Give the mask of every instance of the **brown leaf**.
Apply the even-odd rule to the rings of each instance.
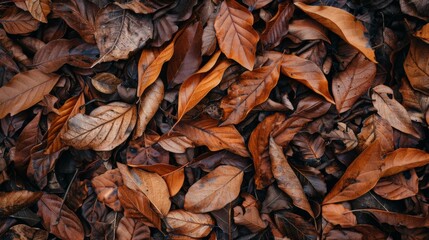
[[[328,81],[323,73],[319,67],[313,62],[304,58],[293,55],[284,54],[282,58],[281,69],[282,74],[294,79],[307,87],[323,97],[329,102],[334,103],[333,99],[329,92],[329,88]]]
[[[13,6],[9,6],[3,13],[3,15],[0,19],[0,22],[3,26],[5,31],[10,34],[24,34],[32,32],[38,29],[40,23],[32,17],[30,13],[21,10]]]
[[[173,16],[169,14],[165,14],[165,15],[154,20],[154,25],[153,42],[151,42],[151,46],[156,47],[160,47],[166,42],[170,40],[174,34],[178,31],[179,27],[177,25],[176,20],[176,16]],[[180,34],[176,34],[177,37]]]
[[[393,200],[401,200],[410,197],[414,196],[419,192],[418,184],[419,180],[417,175],[414,170],[411,170],[410,173],[411,176],[405,177],[403,173],[399,173],[385,178],[380,179],[376,186],[374,188],[374,192],[386,199]]]
[[[141,54],[138,64],[138,81],[137,96],[141,96],[146,89],[153,83],[156,81],[162,69],[163,64],[171,59],[173,55],[174,51],[174,47],[175,39],[173,41],[161,50],[156,48],[148,49],[144,49]]]
[[[392,127],[400,131],[411,135],[417,138],[421,138],[420,137],[419,133],[415,130],[413,126],[410,118],[405,108],[397,101],[393,98],[388,97],[393,94],[393,90],[388,87],[384,85],[379,85],[373,88],[372,98],[374,106],[377,110],[379,115],[389,122]]]
[[[60,154],[60,151],[50,154],[44,154],[47,147],[47,141],[43,140],[40,144],[38,144],[31,149],[31,156],[29,165],[27,169],[27,177],[32,180],[33,180],[36,185],[42,190],[47,184],[47,177],[48,173],[52,171],[58,158]]]
[[[17,141],[15,148],[15,152],[13,160],[15,164],[15,167],[19,168],[26,167],[30,159],[31,149],[41,141],[41,134],[39,124],[41,117],[41,112],[39,112],[23,129]]]
[[[324,176],[323,175],[318,169],[308,166],[297,166],[291,165],[297,175],[298,179],[299,179],[303,186],[304,192],[305,192],[307,196],[314,198],[320,197],[321,196],[325,196],[327,192],[327,187]]]
[[[429,154],[419,149],[409,148],[400,148],[387,155],[384,160],[384,164],[382,167],[382,177],[391,176],[404,171],[423,166],[429,164]]]
[[[227,57],[234,60],[247,69],[252,70],[254,66],[255,60],[256,45],[259,40],[259,35],[253,28],[253,16],[245,7],[233,0],[227,0],[222,3],[219,12],[215,20],[214,27],[216,32],[216,36],[221,50]]]
[[[206,27],[204,27],[202,37],[202,55],[213,55],[214,51],[216,50],[217,44],[216,31],[215,33],[214,25],[215,19],[217,15],[217,9],[216,7],[216,12],[213,12],[210,16],[206,24]]]
[[[123,180],[121,175],[118,169],[113,169],[108,171],[92,179],[92,184],[97,195],[97,199],[111,208],[115,211],[121,211],[122,209],[118,196],[118,188],[123,185]]]
[[[135,218],[140,219],[147,225],[151,227],[155,227],[161,230],[161,220],[157,213],[151,208],[151,203],[149,199],[141,192],[132,190],[125,186],[118,187],[118,194],[121,204],[124,208],[125,217],[130,218]]]
[[[254,233],[259,232],[266,228],[269,225],[264,221],[262,220],[259,211],[257,202],[255,198],[251,195],[242,193],[242,195],[245,199],[241,206],[234,207],[233,212],[233,218],[235,223],[239,225],[243,225],[244,226]]]
[[[177,210],[173,210],[169,212],[165,219],[167,227],[167,231],[195,238],[202,238],[207,236],[211,231],[215,223],[211,216],[207,214],[194,213],[179,209]]]
[[[179,122],[175,128],[175,130],[188,138],[198,146],[204,145],[208,147],[211,151],[216,151],[220,150],[225,149],[232,152],[244,157],[250,156],[246,147],[242,137],[235,127],[231,125],[227,126],[223,126],[217,127],[218,123],[215,119],[207,118],[196,121],[183,122]]]
[[[345,145],[344,148],[340,149],[335,149],[335,152],[338,154],[350,151],[357,147],[358,145],[358,140],[354,132],[353,133],[353,129],[349,128],[346,124],[342,122],[338,122],[337,128],[332,131],[328,133],[323,133],[324,138],[328,138],[331,140],[339,140]]]
[[[238,197],[243,179],[244,172],[236,167],[225,165],[223,165],[218,167],[191,186],[185,196],[184,208],[189,211],[197,213],[202,213],[209,212],[220,209]]]
[[[133,138],[134,139],[141,137],[146,129],[147,125],[156,113],[164,97],[164,85],[161,79],[157,79],[152,85],[150,85],[147,89],[140,97],[140,103],[138,107],[137,119],[137,123],[135,132]]]
[[[148,165],[136,166],[137,168],[152,172],[154,172],[160,175],[165,181],[167,185],[169,190],[170,196],[173,196],[177,194],[181,188],[183,184],[185,179],[184,168],[182,167],[178,167],[171,165],[165,164],[159,163],[161,164]]]
[[[19,73],[12,78],[9,82],[0,88],[0,118],[4,118],[8,114],[14,115],[29,108],[43,99],[44,95],[48,94],[56,84],[59,78],[59,75],[53,74],[47,74],[35,69],[28,71]]]
[[[95,76],[91,78],[91,82],[95,89],[100,92],[104,94],[112,94],[116,92],[117,92],[117,86],[122,83],[122,80],[118,78],[113,74],[106,72],[102,72],[104,73],[99,73],[95,75]]]
[[[8,53],[9,55],[13,57],[13,59],[19,63],[21,63],[25,66],[27,66],[31,65],[32,61],[27,57],[20,45],[11,40],[3,29],[0,29],[0,43],[4,49],[1,50],[4,50],[1,55],[5,54],[3,53]],[[12,65],[10,64],[9,63],[7,68],[13,68],[15,73],[17,73],[20,71],[16,63],[13,63]],[[2,57],[2,65],[6,64],[7,60]],[[17,66],[11,66],[14,64]]]
[[[248,146],[250,152],[252,156],[253,161],[255,170],[255,175],[254,175],[256,187],[258,189],[262,189],[266,187],[271,184],[275,180],[272,173],[268,147],[269,143],[269,137],[271,133],[274,128],[282,123],[285,119],[285,115],[278,113],[276,113],[267,117],[260,123],[256,127],[252,132],[249,139]]]
[[[299,151],[299,152],[305,160],[315,159],[319,159],[324,155],[325,151],[326,144],[324,139],[321,136],[317,135],[311,135],[307,133],[300,133],[296,135],[295,136],[292,143],[293,144],[298,147]]]
[[[191,148],[195,147],[192,141],[185,136],[184,136],[180,134],[172,133],[170,134],[166,134],[160,137],[159,141],[158,139],[158,144],[167,151],[169,152],[178,153],[185,153],[187,148]]]
[[[6,217],[15,213],[23,209],[32,205],[39,200],[42,195],[42,192],[32,192],[25,190],[18,190],[20,191],[4,192],[0,192],[0,216],[5,217]]]
[[[331,42],[327,36],[326,30],[322,25],[315,21],[311,19],[296,19],[291,22],[290,21],[288,33],[289,38],[293,37],[291,40],[295,42],[298,40],[299,41],[314,40],[323,40],[329,43]]]
[[[135,13],[148,14],[153,13],[162,8],[167,6],[171,2],[167,1],[150,1],[140,2],[140,0],[130,0],[132,1],[124,2],[125,3],[113,2],[117,5],[124,9],[128,9],[134,11]]]
[[[47,23],[47,17],[48,15],[51,11],[51,1],[49,0],[25,0],[25,3],[30,14],[37,20],[44,23]]]
[[[144,46],[147,41],[153,36],[153,25],[149,16],[142,15],[138,15],[128,10],[124,10],[118,6],[113,4],[111,4],[99,11],[97,15],[96,22],[95,38],[101,55],[99,59],[93,64],[93,66],[101,62],[114,61],[127,58],[130,53]],[[135,31],[135,29],[139,29],[139,31]]]
[[[334,76],[332,84],[332,91],[335,99],[336,107],[339,113],[342,113],[350,109],[361,96],[368,92],[375,77],[376,73],[376,66],[377,65],[365,58],[365,56],[361,54],[357,54],[352,61],[347,67],[344,71],[338,73]]]
[[[144,134],[143,137],[130,141],[127,150],[126,156],[127,164],[130,166],[151,165],[159,163],[169,163],[169,153],[159,146],[156,142],[160,137],[156,134]]]
[[[404,68],[411,85],[413,88],[426,94],[429,94],[429,65],[427,64],[426,57],[429,53],[429,46],[421,41],[417,39],[411,39],[410,50],[409,48],[408,54],[404,62]]]
[[[202,38],[202,34],[203,30],[200,21],[190,25],[180,32],[175,42],[174,53],[172,57],[168,63],[166,73],[169,87],[171,87],[182,83],[196,71],[200,65],[202,61],[201,52]]]
[[[383,119],[376,114],[373,114],[365,119],[361,131],[358,135],[359,143],[359,148],[362,150],[366,148],[374,141],[378,139],[381,145],[382,151],[384,153],[388,153],[394,150],[393,135],[393,130],[389,123],[384,119]]]
[[[99,10],[98,6],[90,1],[86,0],[59,0],[52,3],[52,12],[62,18],[67,24],[71,28],[78,32],[82,39],[88,43],[94,44],[96,43],[94,35],[96,28],[95,26],[96,16]]]
[[[291,209],[293,207],[291,201],[285,193],[279,189],[273,184],[268,187],[267,191],[266,196],[262,204],[261,214],[262,213],[270,213],[274,211],[287,209]]]
[[[184,81],[180,88],[179,92],[178,101],[178,114],[177,121],[180,121],[185,114],[186,113],[193,108],[214,88],[221,82],[223,75],[226,70],[232,63],[228,61],[221,61],[212,69],[216,62],[220,54],[219,50],[218,52],[214,54],[210,61],[196,73],[194,74]]]
[[[274,219],[277,226],[281,233],[285,235],[291,239],[316,239],[318,235],[314,226],[314,225],[304,220],[301,216],[287,211],[283,211],[274,215]]]
[[[150,231],[149,227],[144,224],[141,220],[133,218],[122,217],[119,223],[118,227],[116,231],[116,239],[121,240],[133,240],[146,239],[150,239]]]
[[[10,228],[8,232],[4,235],[3,234],[4,239],[13,240],[47,240],[48,238],[49,233],[47,231],[37,228],[33,228],[23,224],[19,224]]]
[[[135,107],[122,102],[112,102],[107,105],[99,107],[92,111],[90,115],[86,115],[79,113],[68,120],[68,130],[60,137],[63,139],[64,143],[77,149],[92,149],[98,151],[109,151],[121,144],[128,138],[136,123],[136,111]]]
[[[306,196],[299,180],[293,170],[289,164],[285,155],[284,155],[282,147],[276,144],[275,140],[270,136],[269,145],[269,153],[271,161],[271,165],[273,174],[277,182],[279,188],[289,196],[291,197],[295,206],[304,210],[310,214],[314,218],[315,216]]]
[[[65,133],[68,129],[67,123],[70,118],[74,116],[78,113],[83,113],[84,109],[79,108],[85,104],[84,94],[82,93],[78,96],[72,97],[66,101],[62,107],[58,109],[59,113],[53,120],[49,129],[48,130],[47,146],[45,153],[49,154],[54,153],[60,150],[65,146],[61,140],[60,136]]]
[[[157,173],[153,173],[134,168],[129,168],[125,165],[118,163],[117,164],[123,178],[124,184],[126,186],[132,190],[143,193],[149,200],[154,207],[157,212],[163,216],[166,216],[170,209],[171,205],[170,197],[169,192],[167,185],[161,176],[160,177]]]
[[[268,98],[271,91],[276,85],[280,75],[280,64],[281,58],[277,56],[275,59],[269,60],[268,64],[252,71],[247,71],[240,75],[240,79],[228,88],[228,95],[222,99],[220,107],[223,109],[224,113],[223,118],[224,122],[221,124],[224,126],[230,124],[237,124],[243,120],[254,107],[266,101]]]
[[[381,223],[385,223],[394,226],[404,226],[410,229],[425,227],[429,227],[429,222],[427,217],[409,215],[381,210],[375,209],[363,209],[359,211],[369,212]]]
[[[416,31],[416,33],[414,35],[427,43],[429,43],[429,23],[428,23],[424,25],[420,30]]]
[[[295,5],[302,10],[311,17],[333,32],[364,54],[367,58],[373,62],[376,62],[374,50],[370,46],[369,41],[365,35],[366,30],[362,23],[356,19],[353,15],[341,9],[333,7],[327,6],[310,6],[300,2],[295,2]]]
[[[381,156],[381,149],[380,144],[377,139],[357,157],[348,167],[341,178],[335,185],[324,199],[323,202],[325,204],[351,200],[358,198],[372,189],[376,184],[382,174],[382,170],[383,160]]]
[[[347,228],[352,227],[357,225],[357,220],[355,215],[350,211],[350,207],[348,203],[341,203],[339,204],[331,204],[323,205],[322,208],[322,214],[323,218],[327,220],[329,222],[335,225],[339,225],[342,227]]]
[[[66,206],[62,206],[62,199],[55,195],[45,193],[41,198],[38,203],[38,210],[37,214],[42,218],[42,223],[45,228],[46,229],[57,237],[63,239],[69,239],[84,240],[84,230],[82,224],[77,216]]]
[[[264,30],[261,35],[261,43],[263,44],[264,48],[268,50],[278,46],[287,33],[288,32],[289,22],[292,17],[295,8],[291,1],[287,1],[285,2],[279,3],[278,8],[276,15],[271,18],[269,22],[268,21]]]

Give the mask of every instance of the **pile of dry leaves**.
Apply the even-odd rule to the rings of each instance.
[[[424,0],[78,0],[7,0],[0,3],[0,239],[199,239],[429,239],[429,130],[429,1]]]

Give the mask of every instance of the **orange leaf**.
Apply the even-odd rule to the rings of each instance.
[[[268,21],[264,30],[261,35],[261,41],[264,46],[267,50],[271,49],[279,45],[282,40],[286,35],[288,28],[289,22],[294,12],[295,6],[289,1],[279,3],[278,8],[276,15],[271,18],[269,22]]]
[[[51,10],[50,5],[51,1],[49,0],[25,0],[25,4],[26,4],[28,10],[34,18],[41,22],[46,23],[47,23],[47,17]]]
[[[114,170],[109,170],[102,174],[92,179],[92,184],[97,195],[97,199],[111,208],[115,211],[121,211],[122,207],[119,201],[118,196],[118,187],[123,186],[123,180],[121,175],[118,169],[112,169]]]
[[[372,189],[376,185],[382,174],[381,168],[383,164],[383,160],[381,156],[381,149],[380,144],[377,139],[376,141],[363,151],[348,167],[344,174],[331,190],[325,198],[323,202],[325,204],[351,200],[358,198]]]
[[[192,141],[199,146],[204,145],[208,147],[211,151],[216,151],[224,149],[230,151],[244,157],[250,156],[248,152],[245,145],[244,140],[240,134],[235,127],[231,125],[227,126],[217,126],[218,122],[216,120],[209,118],[196,121],[183,122],[179,122],[175,129],[178,132],[184,135]]]
[[[259,40],[259,35],[253,28],[253,16],[245,7],[233,0],[226,0],[222,2],[220,10],[214,24],[216,35],[221,51],[229,58],[234,60],[247,69],[252,70],[254,66],[255,60],[256,45]]]
[[[270,59],[266,65],[252,71],[247,71],[240,75],[238,82],[235,82],[228,90],[228,95],[222,99],[220,107],[224,110],[224,114],[223,119],[225,120],[221,125],[237,124],[243,120],[254,107],[266,101],[268,98],[271,91],[277,84],[280,74],[280,66],[281,56],[275,56],[275,59]]]
[[[419,149],[409,148],[400,148],[391,153],[386,156],[384,160],[384,164],[382,168],[382,177],[392,176],[393,175],[404,171],[423,166],[429,164],[429,154],[424,151]]]
[[[413,88],[426,94],[429,94],[429,64],[427,64],[427,57],[429,54],[429,45],[417,39],[411,39],[410,50],[409,48],[408,54],[404,62],[404,68],[407,76]]]
[[[374,50],[370,47],[369,40],[365,36],[366,29],[361,22],[356,19],[353,15],[341,9],[333,7],[327,6],[310,6],[300,2],[293,3],[311,17],[323,25],[360,51],[369,59],[373,62],[376,63]]]
[[[18,113],[29,108],[38,102],[42,100],[44,96],[50,92],[57,82],[60,76],[55,74],[47,74],[35,69],[25,72],[21,72],[16,75],[6,84],[0,88],[0,119],[5,117],[9,112],[12,116]]]
[[[167,231],[195,238],[202,238],[207,236],[211,231],[214,226],[215,222],[209,214],[202,214],[189,212],[181,209],[176,209],[178,210],[173,210],[169,212],[165,219],[167,226]]]
[[[410,197],[414,196],[418,193],[419,189],[419,180],[417,175],[414,170],[409,171],[411,176],[405,177],[403,173],[399,173],[388,177],[380,179],[380,180],[374,188],[374,192],[386,199],[393,200],[401,200]]]
[[[20,191],[4,192],[0,192],[0,216],[2,217],[6,217],[15,213],[25,208],[30,206],[39,200],[43,193],[39,192],[32,192],[25,190],[18,190]]]
[[[350,211],[350,207],[348,203],[344,203],[342,204],[331,204],[323,205],[322,208],[322,214],[323,218],[327,220],[329,222],[336,225],[336,224],[340,225],[345,228],[352,227],[357,225],[357,220],[355,215]]]

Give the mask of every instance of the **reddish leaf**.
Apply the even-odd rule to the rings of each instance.
[[[123,217],[120,221],[118,227],[116,231],[116,238],[119,240],[132,240],[145,239],[149,239],[150,237],[150,231],[149,227],[144,224],[141,220],[132,218]]]
[[[417,39],[411,39],[410,50],[409,48],[408,54],[404,62],[404,68],[411,85],[413,88],[426,94],[429,94],[429,83],[428,85],[429,77],[429,67],[426,60],[425,56],[429,55],[429,46],[421,41]]]
[[[248,71],[240,75],[238,82],[234,83],[228,90],[228,95],[222,99],[221,106],[224,112],[223,121],[224,119],[223,126],[230,124],[237,124],[243,120],[255,106],[259,105],[267,100],[271,91],[276,85],[280,75],[280,64],[281,58],[271,59],[268,64],[252,71]]]
[[[189,212],[180,209],[178,210],[173,210],[169,212],[165,219],[167,226],[168,226],[167,231],[195,238],[199,238],[206,237],[211,231],[214,226],[214,221],[209,214],[201,214]]]
[[[18,139],[16,144],[14,158],[13,158],[16,167],[21,168],[28,165],[30,158],[31,149],[36,145],[40,143],[41,139],[41,135],[39,127],[39,123],[41,118],[41,112],[39,112],[32,121],[27,124],[23,129]]]
[[[382,167],[382,176],[384,177],[391,176],[404,171],[423,166],[429,164],[429,154],[424,151],[418,149],[410,148],[400,148],[387,155],[384,160],[384,164]]]
[[[216,36],[221,50],[227,57],[234,60],[247,69],[252,70],[254,66],[255,60],[256,45],[259,40],[259,35],[253,28],[253,16],[245,7],[233,0],[227,0],[222,2],[221,7],[215,21],[214,26],[216,32]]]
[[[66,206],[61,206],[62,199],[55,195],[47,194],[45,193],[41,198],[38,203],[38,210],[37,214],[42,218],[42,224],[49,232],[53,234],[57,237],[63,239],[75,239],[77,240],[84,239],[84,230],[82,224],[77,216]]]
[[[40,23],[32,17],[30,13],[21,10],[13,6],[9,6],[4,12],[3,16],[0,18],[0,22],[3,26],[5,31],[10,34],[24,34],[32,32],[38,29]]]
[[[47,23],[47,16],[51,11],[51,5],[50,7],[51,1],[49,0],[25,0],[25,3],[28,10],[34,18],[41,22],[46,23]]]
[[[9,215],[13,214],[23,209],[32,205],[38,201],[42,195],[42,193],[40,192],[32,192],[25,190],[18,190],[20,191],[4,192],[0,192],[0,216],[5,217]]]
[[[365,119],[363,126],[360,133],[358,134],[359,144],[359,149],[364,149],[368,147],[372,142],[378,139],[381,145],[382,152],[387,153],[393,151],[394,147],[393,138],[393,130],[389,123],[385,120],[381,118],[376,114],[374,114]]]
[[[118,169],[113,169],[106,172],[92,179],[92,184],[97,195],[97,199],[111,208],[115,211],[120,211],[122,208],[118,198],[118,187],[122,186],[123,182],[122,177]]]
[[[268,21],[264,30],[261,35],[261,41],[265,49],[271,49],[279,45],[282,40],[286,35],[288,28],[289,22],[292,17],[295,8],[291,1],[287,1],[279,4],[278,9],[276,15],[271,18],[269,22]]]
[[[355,215],[350,211],[350,207],[348,203],[345,203],[341,204],[328,204],[323,206],[322,209],[322,214],[325,219],[331,223],[336,225],[336,224],[340,225],[345,228],[355,226],[357,225],[357,220]]]
[[[418,189],[418,184],[419,180],[417,175],[414,170],[410,170],[411,176],[405,178],[404,174],[400,173],[384,178],[380,179],[380,180],[374,188],[374,192],[386,199],[393,200],[401,200],[410,197],[414,196],[418,193],[419,187]]]

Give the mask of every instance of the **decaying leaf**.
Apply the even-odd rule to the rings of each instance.
[[[209,214],[194,213],[183,210],[171,210],[165,218],[167,226],[167,231],[195,238],[201,238],[206,236],[210,233],[213,226],[215,222]]]
[[[4,217],[15,213],[22,209],[26,208],[26,207],[30,206],[39,200],[43,193],[39,192],[32,192],[25,190],[19,190],[21,191],[5,192],[0,192],[0,216]]]

